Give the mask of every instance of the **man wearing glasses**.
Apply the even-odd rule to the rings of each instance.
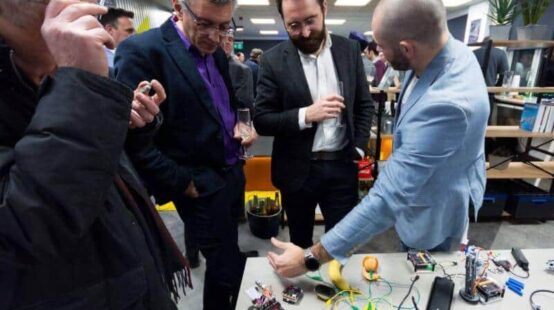
[[[229,30],[235,5],[235,0],[173,0],[174,15],[159,28],[129,38],[120,44],[115,57],[115,73],[118,80],[128,85],[134,85],[138,81],[155,78],[165,86],[168,101],[160,107],[164,119],[139,130],[129,132],[126,149],[151,193],[157,198],[158,202],[173,201],[181,218],[185,223],[185,233],[188,247],[200,249],[206,260],[206,267],[204,291],[204,309],[231,309],[236,301],[245,262],[245,258],[238,248],[238,219],[244,208],[243,198],[245,181],[239,156],[242,146],[249,146],[255,139],[255,135],[241,142],[236,125],[236,110],[243,106],[235,97],[229,76],[227,59],[223,50],[219,48],[220,42]]]
[[[291,242],[305,248],[312,246],[315,207],[319,205],[324,217],[326,230],[330,229],[352,209],[358,201],[357,166],[354,161],[365,156],[369,135],[373,107],[358,44],[345,38],[327,33],[324,22],[327,11],[327,2],[323,0],[277,0],[277,6],[290,39],[265,53],[260,69],[257,91],[254,125],[261,135],[274,136],[272,163],[272,181],[282,192],[283,205],[287,214]]]

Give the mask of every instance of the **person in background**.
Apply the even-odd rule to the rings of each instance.
[[[168,100],[161,107],[163,121],[129,133],[126,145],[126,149],[148,188],[160,203],[173,201],[181,218],[185,223],[185,238],[187,247],[199,249],[206,260],[206,267],[203,300],[203,309],[234,309],[247,256],[240,252],[238,244],[238,218],[244,211],[244,199],[245,179],[243,171],[244,161],[240,160],[241,146],[249,146],[256,140],[255,131],[248,132],[249,136],[241,139],[237,122],[237,109],[247,107],[235,97],[229,73],[229,65],[225,53],[220,47],[221,42],[231,28],[232,17],[236,4],[236,0],[173,0],[174,15],[159,27],[132,37],[122,43],[117,51],[115,59],[115,74],[117,79],[127,85],[133,85],[142,80],[155,78],[165,86]]]
[[[230,29],[226,36],[221,41],[221,47],[226,53],[229,64],[229,72],[232,84],[238,100],[242,101],[245,106],[253,107],[254,98],[253,87],[253,78],[252,73],[249,67],[239,61],[233,54],[234,32]]]
[[[105,47],[105,52],[108,59],[108,64],[110,68],[113,68],[115,51],[121,42],[129,37],[135,33],[135,29],[133,23],[134,13],[120,8],[109,8],[107,14],[101,16],[99,19],[104,28],[112,37],[114,41],[114,48],[112,49]]]
[[[245,63],[251,70],[253,75],[253,80],[254,98],[257,94],[257,90],[258,72],[261,58],[263,54],[263,50],[256,48],[255,48],[251,50],[250,57]]]
[[[330,260],[335,259],[344,264],[357,248],[378,234],[394,226],[402,242],[400,246],[403,251],[410,249],[425,249],[433,251],[449,251],[453,245],[459,245],[468,225],[468,207],[472,202],[478,212],[483,200],[486,178],[484,141],[489,111],[487,88],[477,61],[470,49],[464,44],[454,39],[448,31],[445,8],[441,0],[381,0],[375,10],[372,20],[373,37],[394,69],[399,70],[412,70],[407,73],[406,82],[399,99],[394,127],[394,150],[369,193],[349,214],[330,231],[321,237],[320,242],[306,250],[291,243],[285,243],[273,238],[273,244],[283,251],[280,255],[271,251],[268,255],[269,263],[281,276],[292,277],[300,275]]]
[[[325,27],[325,17],[327,13],[327,2],[323,0],[277,0],[277,6],[290,39],[278,45],[266,53],[260,67],[254,124],[260,134],[274,137],[271,170],[272,182],[282,193],[282,204],[286,212],[291,241],[305,248],[312,245],[315,210],[317,205],[322,209],[326,231],[330,229],[354,207],[358,200],[358,166],[355,161],[364,158],[369,139],[373,105],[357,42],[335,35],[329,34]]]
[[[498,48],[492,47],[490,51],[490,55],[488,61],[488,65],[486,69],[485,77],[485,81],[488,86],[501,86],[503,79],[503,74],[507,71],[509,71],[508,59],[505,51]],[[482,69],[485,65],[485,59],[486,47],[481,47],[473,51]],[[485,37],[484,42],[490,41],[490,37]]]
[[[128,128],[145,127],[159,114],[158,106],[166,97],[160,82],[152,81],[154,96],[145,95],[137,91],[146,83],[142,81],[134,92],[124,85],[108,78],[108,64],[102,46],[114,47],[114,40],[102,27],[95,16],[107,13],[106,8],[84,1],[50,0],[1,0],[0,6],[0,134],[0,309],[175,309],[179,286],[191,283],[187,264],[148,197],[146,191],[123,151]]]
[[[373,62],[367,57],[368,51],[368,47],[369,43],[366,39],[364,35],[356,31],[352,31],[349,35],[349,39],[352,39],[358,42],[360,45],[361,52],[364,69],[368,82],[372,81],[374,77],[376,72],[376,68]]]
[[[245,63],[245,54],[242,52],[237,52],[236,54],[237,60],[241,63]]]

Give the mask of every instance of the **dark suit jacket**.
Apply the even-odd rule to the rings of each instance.
[[[224,131],[218,112],[198,71],[192,55],[185,47],[170,19],[160,27],[129,38],[119,45],[115,59],[115,73],[118,80],[132,87],[142,80],[157,79],[165,88],[168,98],[160,107],[164,122],[138,130],[130,130],[125,148],[150,191],[155,195],[159,202],[174,200],[183,194],[190,181],[194,180],[195,185],[201,196],[208,195],[226,186],[221,174],[226,167],[224,156]],[[230,95],[231,107],[235,109],[241,106],[234,94],[229,75],[227,58],[223,50],[219,49],[213,55],[219,71],[222,75]]]
[[[233,85],[237,99],[241,101],[245,105],[251,108],[252,111],[254,101],[253,80],[252,72],[250,68],[244,64],[231,57],[232,58],[228,58],[229,62],[229,70],[231,81]]]
[[[272,163],[272,180],[275,186],[284,191],[294,191],[301,187],[309,173],[311,151],[317,126],[300,130],[298,122],[298,113],[300,108],[309,106],[313,103],[298,52],[291,41],[286,41],[273,48],[265,54],[260,67],[257,91],[254,125],[259,134],[264,135],[274,136]],[[369,138],[372,115],[374,108],[370,95],[358,44],[354,41],[338,36],[332,35],[332,45],[331,50],[339,80],[343,81],[347,122],[347,137],[349,141],[346,152],[353,159],[359,158],[355,146],[366,151]]]

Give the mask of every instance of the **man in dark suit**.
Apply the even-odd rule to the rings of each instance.
[[[130,38],[122,43],[117,50],[115,61],[116,78],[129,86],[141,80],[155,78],[165,86],[167,94],[167,102],[161,106],[163,121],[139,131],[130,132],[126,146],[130,156],[151,192],[160,202],[172,200],[185,224],[187,234],[191,245],[199,248],[206,260],[206,267],[204,291],[204,309],[231,309],[237,297],[246,257],[240,253],[238,245],[238,217],[243,212],[244,176],[242,169],[243,163],[239,158],[241,143],[236,124],[236,110],[241,106],[234,94],[230,79],[226,55],[219,47],[220,41],[230,28],[235,1],[195,0],[172,0],[175,14],[160,27]],[[248,145],[255,139],[253,134],[241,144]]]
[[[324,217],[326,231],[331,228],[350,211],[357,202],[357,166],[354,161],[363,157],[368,143],[373,107],[358,44],[345,38],[327,34],[324,21],[327,10],[326,0],[278,0],[277,5],[290,39],[265,53],[260,68],[256,102],[255,127],[260,134],[274,136],[272,163],[272,181],[282,192],[282,199],[289,223],[291,241],[304,248],[311,246],[312,242],[315,206],[319,204]]]
[[[256,91],[256,87],[258,79],[258,74],[260,62],[263,52],[260,48],[255,48],[251,50],[250,57],[245,63],[251,70],[252,71],[253,79],[254,96],[256,96],[257,92]]]
[[[233,53],[234,34],[232,29],[227,33],[227,36],[222,39],[221,46],[227,56],[229,64],[229,71],[232,84],[234,88],[237,99],[243,102],[245,105],[253,107],[254,98],[253,85],[253,79],[252,72],[249,67],[239,61]]]

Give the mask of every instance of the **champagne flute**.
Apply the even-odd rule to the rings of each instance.
[[[249,108],[240,108],[237,110],[238,118],[238,125],[239,133],[242,139],[242,140],[246,140],[250,138],[252,133],[252,122]],[[245,160],[250,158],[254,155],[249,154],[246,147],[242,145],[242,150],[241,159]]]
[[[343,127],[344,125],[344,116],[342,110],[338,115],[336,121],[336,127]],[[338,86],[337,93],[338,95],[344,98],[344,86],[342,81],[338,81],[337,88]],[[343,103],[346,105],[346,102]]]

